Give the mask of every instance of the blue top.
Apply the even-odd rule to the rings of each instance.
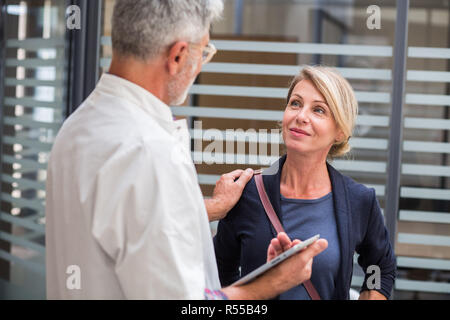
[[[281,206],[283,223],[286,232],[291,239],[296,239],[305,240],[317,234],[328,241],[328,246],[326,250],[313,259],[311,281],[322,299],[330,299],[334,296],[335,284],[340,262],[340,255],[339,242],[334,214],[333,196],[331,192],[326,195],[317,199],[289,199],[281,195]],[[304,286],[300,285],[280,295],[280,299],[287,300],[309,300],[310,298]]]
[[[343,175],[327,163],[328,173],[331,181],[335,219],[336,223],[340,253],[340,260],[338,274],[336,278],[335,288],[330,288],[328,293],[322,294],[333,299],[349,299],[349,292],[353,270],[353,258],[355,251],[359,254],[358,263],[365,272],[370,265],[377,265],[380,269],[380,287],[377,291],[389,298],[394,282],[396,274],[396,259],[390,243],[388,232],[384,224],[384,219],[373,188],[368,188]],[[276,232],[269,220],[259,197],[254,178],[246,186],[240,199],[233,209],[219,223],[217,233],[214,239],[215,250],[220,280],[223,286],[231,284],[265,263],[267,258],[267,249],[272,238],[276,237]],[[283,156],[269,168],[264,171],[263,182],[270,201],[283,226],[285,226],[281,204],[280,184],[282,168],[287,156]],[[366,273],[361,290],[367,290],[367,279],[370,285],[373,272]]]

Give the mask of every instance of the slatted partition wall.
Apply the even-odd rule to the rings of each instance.
[[[4,11],[4,29],[6,35],[2,73],[3,85],[1,99],[1,118],[2,122],[1,149],[2,168],[1,173],[1,202],[0,223],[2,227],[0,233],[0,261],[3,267],[0,282],[0,289],[3,299],[45,299],[45,191],[47,162],[54,138],[65,117],[66,106],[64,89],[65,59],[65,48],[64,29],[61,37],[57,37],[51,18],[58,19],[58,10],[48,1],[29,6],[24,2],[17,4],[11,4]],[[46,20],[40,24],[41,29],[35,25],[40,17]]]
[[[449,115],[450,99],[450,52],[450,48],[415,47],[410,46],[408,50],[408,65],[405,113],[401,188],[397,246],[398,263],[400,275],[418,280],[407,280],[399,279],[396,284],[396,289],[430,292],[450,293],[450,218],[450,145],[449,141],[450,119]]]

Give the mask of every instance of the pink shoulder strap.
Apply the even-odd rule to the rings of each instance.
[[[275,211],[274,210],[266,192],[261,174],[257,175],[255,175],[255,180],[259,196],[266,212],[266,213],[275,229],[277,233],[284,232],[284,229]]]

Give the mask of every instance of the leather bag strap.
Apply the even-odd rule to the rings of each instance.
[[[277,234],[281,232],[284,232],[284,229],[271,203],[265,190],[265,188],[263,182],[262,175],[255,175],[255,179],[258,192],[261,201],[268,217],[276,231]]]
[[[256,174],[258,175],[254,175],[257,189],[262,203],[266,213],[277,233],[281,232],[285,232],[283,227],[270,201],[266,192],[261,174]],[[309,280],[302,283],[312,300],[321,300],[320,296],[311,281]]]

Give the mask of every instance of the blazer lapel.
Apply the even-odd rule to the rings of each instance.
[[[338,279],[341,281],[348,279],[348,271],[352,269],[353,265],[353,252],[350,252],[351,227],[350,222],[350,207],[346,185],[343,176],[335,169],[331,165],[327,163],[328,170],[332,186],[332,190],[334,202],[334,208],[341,254],[341,260]],[[346,286],[343,282],[341,285]],[[346,297],[339,297],[345,299]]]

